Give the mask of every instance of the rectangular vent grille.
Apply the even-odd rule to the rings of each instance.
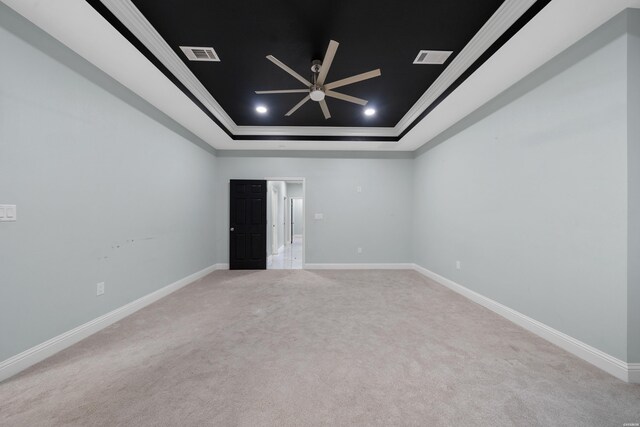
[[[219,62],[220,59],[213,48],[209,47],[200,47],[180,46],[180,48],[188,59],[191,61],[210,61]]]
[[[448,58],[451,55],[452,51],[443,51],[425,50],[421,50],[412,64],[443,64]]]

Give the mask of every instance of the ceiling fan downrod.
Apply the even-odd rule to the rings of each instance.
[[[321,60],[314,60],[311,67],[312,75],[312,85],[310,88],[310,96],[311,100],[318,102],[324,100],[325,96],[324,87],[318,83],[318,76],[321,69]]]

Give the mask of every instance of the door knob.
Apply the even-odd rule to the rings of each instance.
[[[231,226],[230,231],[234,231],[234,227],[232,227]]]

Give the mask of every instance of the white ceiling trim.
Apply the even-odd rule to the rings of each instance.
[[[131,1],[127,0],[100,0],[147,48],[205,107],[233,133],[237,127],[235,123],[196,77]]]
[[[5,4],[111,77],[206,142],[216,148],[228,146],[231,148],[233,140],[217,125],[186,95],[145,57],[123,36],[84,0],[2,0]]]
[[[627,8],[640,8],[640,0],[553,0],[445,99],[423,120],[402,137],[398,145],[401,150],[412,151],[427,143],[452,126],[553,58]]]
[[[310,126],[306,127],[298,126],[237,126],[234,134],[240,136],[249,135],[272,136],[292,135],[305,136],[330,136],[353,137],[397,137],[398,135],[394,128],[388,127],[314,127]]]
[[[415,120],[452,84],[503,34],[534,4],[537,0],[506,0],[447,67],[414,105],[398,123],[395,127],[398,136]]]
[[[238,126],[218,103],[134,4],[129,0],[100,0],[145,46],[232,134],[244,136],[249,135],[264,136],[287,135],[312,136],[367,137],[397,137],[415,120],[452,84],[506,31],[534,4],[536,0],[506,0],[445,69],[436,80],[394,127],[349,127],[275,126]]]
[[[426,119],[422,120],[397,143],[354,141],[270,140],[234,141],[181,91],[84,0],[0,0],[167,115],[217,149],[226,150],[332,150],[413,151],[429,141],[539,67],[626,8],[640,8],[640,0],[554,0],[539,13],[451,94],[434,108]]]

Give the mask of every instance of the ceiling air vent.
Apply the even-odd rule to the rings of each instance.
[[[180,46],[180,48],[188,59],[191,61],[210,61],[219,62],[220,60],[214,49],[210,47],[200,47]]]
[[[412,64],[443,64],[448,58],[451,55],[452,51],[445,51],[425,50],[421,50]]]

